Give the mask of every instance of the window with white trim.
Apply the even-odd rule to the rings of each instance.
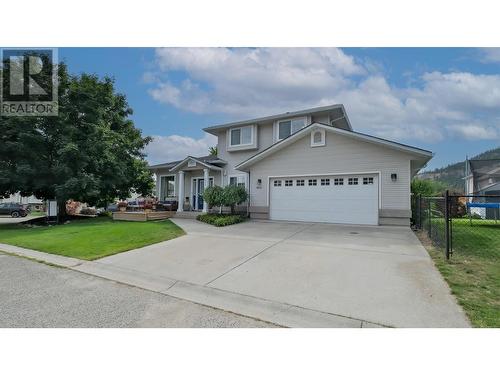
[[[274,187],[281,187],[281,184],[282,186],[281,180],[274,180]]]
[[[301,179],[300,180],[296,180],[296,186],[304,186],[305,184],[305,180]]]
[[[277,128],[277,140],[281,140],[293,134],[301,129],[306,126],[306,117],[302,117],[300,118],[290,119],[278,121]]]
[[[169,176],[161,176],[160,179],[160,195],[159,200],[162,201],[175,197],[175,178],[174,174]]]
[[[325,138],[325,130],[323,129],[316,129],[311,132],[311,147],[325,146],[326,145]]]
[[[373,185],[374,181],[373,177],[363,177],[363,184],[366,185]]]
[[[287,187],[293,186],[293,180],[285,180],[285,184],[283,184]]]
[[[317,180],[315,179],[309,179],[308,181],[308,185],[311,186],[317,186]]]
[[[230,146],[236,146],[251,145],[253,141],[253,126],[247,126],[243,127],[230,129]]]
[[[334,185],[343,185],[344,183],[344,179],[342,178],[335,178],[334,181]]]
[[[324,179],[321,179],[321,186],[329,186],[330,184],[330,179],[328,178]]]
[[[357,177],[355,178],[348,178],[348,185],[358,185],[358,179]]]
[[[236,176],[230,176],[229,179],[229,185],[234,186],[240,186],[245,187],[246,185],[246,176],[244,175],[240,175]]]

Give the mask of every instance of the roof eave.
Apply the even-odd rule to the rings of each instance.
[[[344,113],[344,115],[351,130],[353,130],[344,107],[343,104],[336,104],[327,106],[318,107],[297,111],[281,113],[281,114],[266,116],[247,120],[239,121],[223,124],[203,128],[204,131],[217,136],[218,131],[231,127],[251,124],[268,121],[272,121],[277,120],[281,118],[293,117],[308,114],[312,114],[331,110],[341,108]]]
[[[424,160],[424,165],[435,155],[430,151],[421,149],[387,140],[380,138],[367,135],[366,134],[349,131],[318,123],[312,123],[289,137],[275,144],[235,166],[235,169],[243,170],[260,160],[266,157],[266,154],[272,153],[277,151],[285,145],[303,136],[313,126],[324,128],[326,130],[355,138],[361,138],[368,142],[373,143],[381,144],[394,149],[415,155],[421,160]]]

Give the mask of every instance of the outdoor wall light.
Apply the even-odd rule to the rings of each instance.
[[[257,179],[257,188],[261,188],[262,186],[262,179]]]
[[[397,179],[397,175],[398,174],[395,173],[391,174],[391,179],[392,181],[396,181]]]

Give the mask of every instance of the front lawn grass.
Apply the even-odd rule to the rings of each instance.
[[[172,239],[184,234],[183,230],[169,220],[141,222],[114,221],[109,218],[92,218],[84,220],[79,220],[63,225],[32,227],[16,224],[8,224],[0,225],[0,243],[4,243],[54,254],[77,258],[84,260],[93,260],[125,251]]]
[[[443,249],[434,247],[427,238],[424,231],[420,233],[421,240],[427,248],[437,267],[449,285],[453,293],[475,327],[500,327],[500,221],[497,225],[488,220],[473,220],[473,225],[471,226],[468,219],[453,219],[453,254],[450,260],[446,261],[444,257]],[[433,222],[433,230],[438,228],[442,225]]]

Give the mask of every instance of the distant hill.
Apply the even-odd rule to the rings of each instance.
[[[418,178],[435,180],[443,183],[455,189],[462,191],[464,190],[464,181],[463,179],[465,171],[465,161],[455,163],[444,167],[435,169],[431,171],[424,172],[418,175]],[[469,158],[482,160],[489,159],[500,159],[500,147],[485,152],[473,157]]]

